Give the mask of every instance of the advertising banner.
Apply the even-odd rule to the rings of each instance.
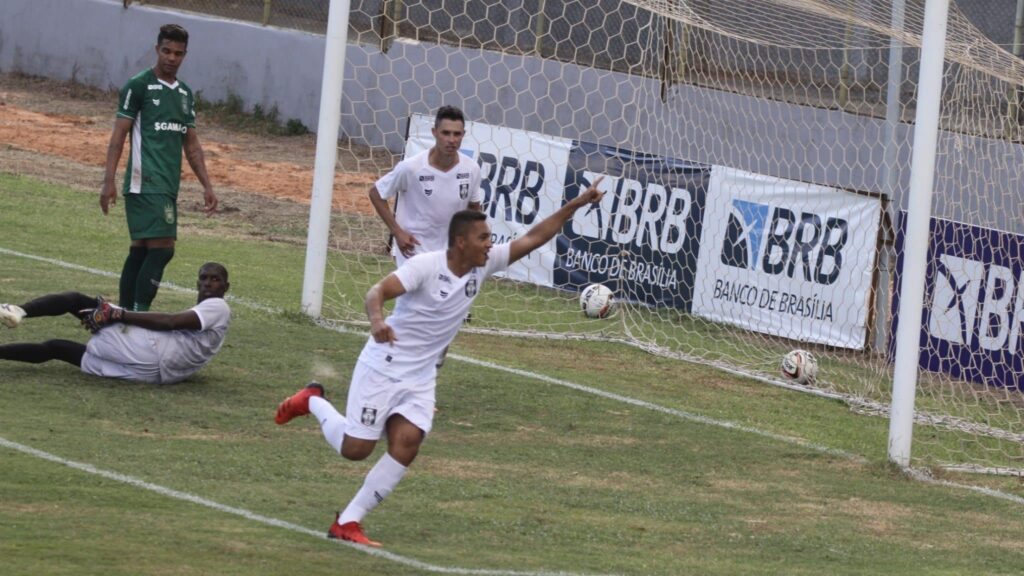
[[[710,169],[705,165],[619,149],[578,142],[571,149],[565,183],[567,201],[575,197],[599,176],[605,175],[599,186],[605,194],[600,204],[577,212],[558,238],[554,280],[556,286],[577,290],[591,283],[604,283],[621,298],[654,306],[669,306],[690,311],[701,222]]]
[[[1024,236],[947,220],[933,218],[930,222],[930,240],[927,255],[927,268],[921,340],[920,367],[926,370],[948,374],[953,377],[992,386],[1024,390],[1024,339],[1021,334],[1024,322]],[[903,266],[907,214],[901,211],[897,236],[897,271],[894,279],[896,288],[893,307],[893,335],[898,319],[901,273]]]
[[[881,209],[880,200],[827,187],[716,166],[711,173],[700,243],[692,310],[695,315],[776,336],[855,349],[864,348]]]

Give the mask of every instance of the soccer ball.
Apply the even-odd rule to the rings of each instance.
[[[816,378],[818,370],[818,364],[816,359],[812,353],[807,350],[796,349],[789,352],[783,356],[780,367],[781,373],[786,379],[795,381],[800,384],[810,384],[814,382]]]
[[[601,284],[590,284],[580,293],[580,305],[583,312],[588,318],[606,318],[613,314],[616,309],[616,301],[613,292],[608,288]]]

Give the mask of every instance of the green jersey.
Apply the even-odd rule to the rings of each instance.
[[[189,87],[179,80],[172,84],[160,80],[151,68],[132,77],[121,90],[117,117],[132,119],[133,123],[131,134],[131,150],[124,179],[123,194],[151,193],[168,194],[176,198],[180,184],[182,149],[187,129],[195,127],[194,95]]]

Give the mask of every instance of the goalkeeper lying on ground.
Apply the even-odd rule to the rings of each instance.
[[[71,314],[79,318],[82,324],[94,334],[86,344],[57,339],[35,344],[23,343],[0,345],[0,359],[34,363],[61,360],[80,367],[84,373],[105,377],[133,380],[157,384],[169,384],[181,381],[198,371],[220,350],[230,322],[230,308],[223,298],[229,287],[227,270],[222,264],[206,263],[200,268],[197,282],[198,302],[196,306],[178,313],[132,312],[113,305],[99,297],[95,298],[76,292],[67,292],[40,297],[20,306],[0,304],[0,323],[14,329],[25,318]]]

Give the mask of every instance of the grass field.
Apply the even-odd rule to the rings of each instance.
[[[364,336],[319,328],[296,313],[304,254],[300,246],[268,242],[230,229],[231,221],[185,214],[181,243],[164,280],[189,287],[202,261],[221,260],[231,271],[233,320],[224,350],[201,374],[178,386],[156,387],[91,378],[62,363],[0,365],[0,553],[3,574],[422,574],[426,573],[707,574],[1018,574],[1024,558],[1022,503],[961,489],[910,480],[884,462],[887,420],[856,415],[840,403],[791,392],[610,344],[518,340],[477,335],[459,337],[440,378],[435,429],[400,487],[365,523],[370,536],[385,543],[383,555],[320,538],[374,461],[352,464],[332,454],[308,418],[280,428],[271,421],[276,403],[314,376],[324,382],[332,399],[341,400]],[[0,301],[21,302],[42,292],[70,289],[114,295],[118,272],[128,237],[121,216],[100,217],[93,194],[0,173]],[[0,343],[86,337],[73,320],[38,318],[0,335]],[[195,295],[164,287],[155,307],[169,311],[190,306]],[[1008,480],[989,480],[990,487],[1013,491]]]

